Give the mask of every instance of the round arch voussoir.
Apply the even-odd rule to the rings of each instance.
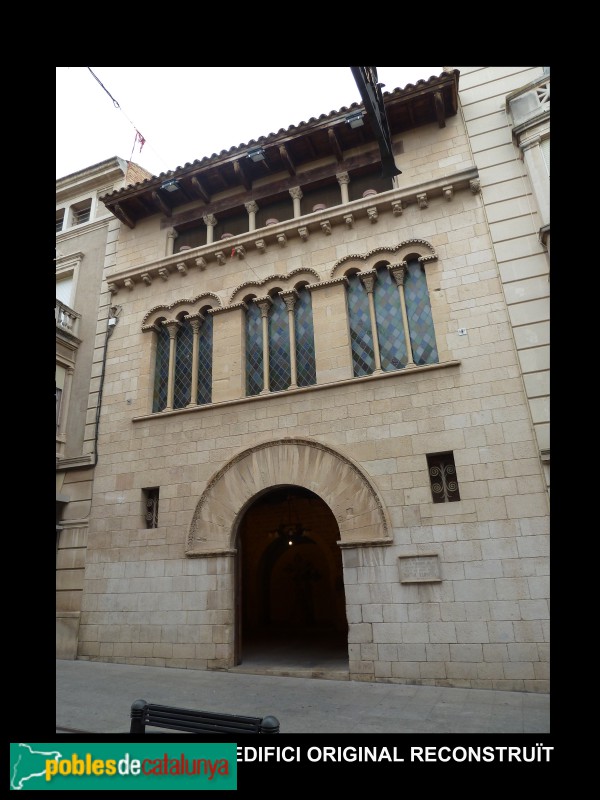
[[[339,528],[341,545],[392,544],[391,528],[386,510],[377,490],[371,481],[349,457],[325,445],[305,439],[291,438],[260,444],[241,452],[221,468],[211,479],[199,500],[193,516],[188,535],[186,555],[190,557],[230,552],[234,549],[239,520],[246,509],[256,497],[275,487],[288,484],[301,486],[314,492],[326,502],[336,519]]]

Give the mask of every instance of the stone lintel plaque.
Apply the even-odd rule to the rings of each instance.
[[[437,554],[415,554],[417,555],[403,556],[399,556],[399,561],[400,583],[407,583],[441,582],[439,562],[439,558]]]

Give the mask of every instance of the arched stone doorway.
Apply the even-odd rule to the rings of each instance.
[[[296,485],[283,485],[263,493],[248,508],[238,528],[238,663],[271,667],[343,669],[348,667],[347,623],[341,552],[339,545],[339,530],[335,517],[324,501],[312,491]]]
[[[209,668],[235,668],[240,661],[241,640],[241,572],[242,556],[239,549],[245,538],[238,533],[248,511],[263,497],[276,490],[294,487],[314,494],[332,514],[336,528],[331,530],[340,551],[391,544],[393,540],[387,511],[376,487],[365,472],[347,455],[321,443],[302,438],[286,438],[255,445],[235,455],[212,476],[197,503],[187,536],[186,557],[207,560],[206,571],[218,575],[219,590],[208,594],[207,617],[212,617],[221,646],[218,655],[208,664]]]

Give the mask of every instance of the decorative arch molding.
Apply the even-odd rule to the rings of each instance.
[[[221,307],[221,302],[218,296],[211,292],[207,292],[190,299],[179,299],[168,305],[163,305],[155,306],[147,312],[142,321],[143,326],[147,324],[151,325],[157,318],[164,315],[169,316],[165,313],[171,311],[177,307],[176,315],[182,312],[194,315],[198,310],[199,305],[210,304],[212,307],[215,303],[217,307]],[[151,316],[155,318],[150,320]],[[201,303],[200,301],[206,301]]]
[[[331,270],[330,279],[341,277],[351,266],[358,266],[362,272],[374,269],[377,264],[384,260],[400,263],[407,260],[411,256],[416,256],[420,263],[437,260],[437,255],[433,247],[428,241],[420,239],[410,239],[402,242],[392,247],[379,247],[362,254],[349,254],[336,262]]]
[[[313,269],[301,267],[296,269],[285,275],[272,275],[267,277],[261,281],[250,281],[240,284],[233,292],[229,301],[230,304],[243,300],[243,297],[250,293],[254,290],[262,295],[268,294],[270,290],[282,282],[286,282],[289,288],[293,288],[298,281],[303,279],[311,283],[319,282],[320,279],[318,273]],[[293,280],[293,284],[289,283]]]
[[[234,551],[238,524],[243,513],[255,498],[275,487],[289,484],[301,486],[317,494],[329,506],[339,526],[341,546],[367,546],[392,544],[391,525],[383,502],[373,483],[350,458],[323,444],[300,438],[287,438],[255,445],[234,457],[212,477],[197,504],[189,530],[186,551],[188,557],[208,556]]]

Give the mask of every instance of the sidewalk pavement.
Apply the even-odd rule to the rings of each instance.
[[[85,661],[56,660],[56,733],[129,734],[131,703],[141,698],[154,703],[226,713],[278,717],[281,733],[388,734],[412,733],[453,734],[533,734],[550,733],[550,695],[545,694],[479,689],[470,689],[278,676],[232,672],[189,670]]]

